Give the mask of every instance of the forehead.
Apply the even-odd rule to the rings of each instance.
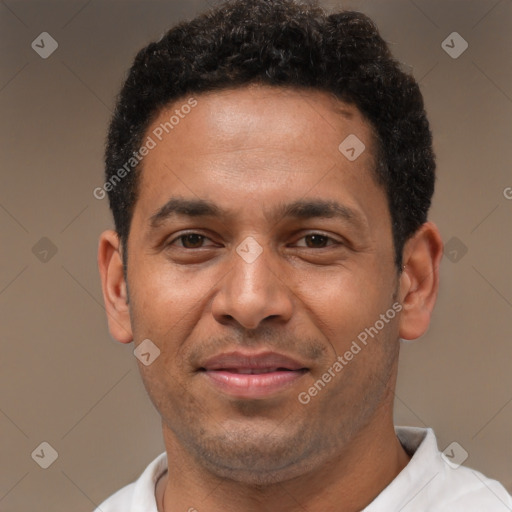
[[[373,176],[376,148],[373,128],[356,107],[341,101],[330,94],[319,90],[282,88],[258,85],[187,96],[178,100],[160,111],[146,131],[145,138],[152,141],[152,148],[142,161],[139,197],[147,217],[171,194],[192,197],[205,197],[218,201],[243,197],[249,200],[281,201],[284,195],[302,197],[315,188],[318,195],[327,196],[335,190],[343,191],[348,194],[355,183],[369,191],[376,186]],[[355,152],[362,153],[355,159],[346,158]]]
[[[334,151],[345,135],[357,132],[367,145],[374,145],[373,129],[355,105],[343,102],[330,93],[314,89],[303,89],[252,84],[241,88],[221,90],[182,98],[161,110],[146,132],[162,143],[165,137],[169,143],[172,135],[175,147],[185,142],[191,146],[200,135],[197,150],[215,152],[221,144],[231,151],[236,149],[245,150],[253,148],[259,143],[269,146],[272,141],[278,147],[288,146],[298,153],[312,153],[312,149]]]

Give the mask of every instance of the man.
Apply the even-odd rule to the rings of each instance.
[[[512,499],[500,484],[471,469],[448,464],[439,454],[433,430],[393,426],[393,403],[400,339],[414,340],[426,332],[437,295],[442,244],[437,227],[426,219],[434,187],[435,160],[421,93],[414,79],[402,72],[370,19],[352,11],[327,15],[321,8],[288,0],[233,1],[174,28],[139,52],[123,87],[110,128],[106,154],[106,184],[117,230],[101,234],[98,259],[111,336],[123,343],[134,341],[142,377],[150,398],[161,415],[166,451],[150,464],[138,480],[113,495],[97,508],[103,512],[362,511],[500,512],[512,509]]]

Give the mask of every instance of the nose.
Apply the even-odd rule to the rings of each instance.
[[[241,326],[250,330],[258,328],[265,320],[273,319],[278,322],[285,322],[289,320],[292,314],[293,306],[292,298],[293,294],[287,283],[283,272],[279,272],[279,266],[276,262],[278,257],[268,248],[255,244],[262,252],[254,259],[256,249],[253,242],[249,252],[252,257],[246,257],[247,253],[234,251],[232,267],[222,280],[221,286],[212,303],[212,314],[219,323],[225,324],[236,322]]]

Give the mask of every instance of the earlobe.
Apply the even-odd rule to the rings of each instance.
[[[108,319],[109,330],[113,338],[123,343],[128,343],[133,341],[128,303],[127,286],[124,275],[120,241],[116,232],[112,230],[107,230],[101,234],[98,249],[98,265],[101,278],[103,296]]]
[[[417,339],[427,331],[431,316],[436,300],[439,287],[439,267],[442,256],[443,244],[437,227],[431,221],[423,224],[413,236],[406,242],[403,253],[403,262],[405,267],[400,277],[400,297],[403,308],[400,321],[400,338],[407,340]]]

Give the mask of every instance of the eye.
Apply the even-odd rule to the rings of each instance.
[[[182,243],[177,246],[186,249],[195,249],[203,247],[202,243],[206,240],[210,240],[209,238],[203,235],[198,233],[190,232],[191,233],[186,233],[179,236],[172,240],[168,245],[170,246],[175,244],[175,242],[179,241]]]
[[[312,233],[302,237],[300,240],[304,240],[306,241],[305,245],[298,245],[302,247],[315,248],[323,248],[329,245],[340,245],[341,243],[331,237],[321,233]]]
[[[181,248],[188,249],[195,249],[204,248],[204,242],[210,239],[204,235],[194,232],[190,232],[181,235],[175,238],[166,245],[172,246],[176,245]],[[319,249],[335,245],[342,245],[342,243],[327,235],[320,233],[309,233],[298,240],[305,240],[304,244],[295,243],[296,246],[317,249]]]

